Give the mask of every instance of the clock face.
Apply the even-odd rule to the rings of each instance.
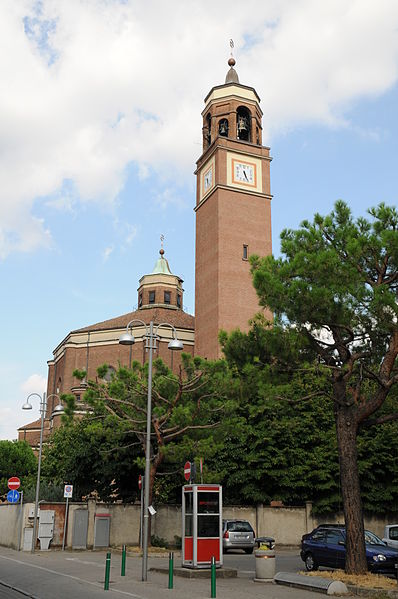
[[[204,175],[204,191],[207,191],[212,185],[212,168],[210,168]]]
[[[241,162],[234,161],[234,170],[233,177],[236,182],[245,183],[251,185],[255,185],[255,176],[254,165]]]

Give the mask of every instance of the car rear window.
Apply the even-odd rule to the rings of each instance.
[[[231,532],[253,532],[253,530],[249,522],[239,521],[241,522],[231,522],[227,523],[227,529]]]

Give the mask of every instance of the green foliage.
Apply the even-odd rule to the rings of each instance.
[[[155,535],[151,535],[151,544],[153,547],[168,548],[169,546],[168,542],[163,538],[159,537]]]
[[[182,466],[187,459],[203,456],[207,459],[215,454],[223,441],[224,419],[235,410],[228,367],[224,361],[211,362],[183,354],[180,374],[175,376],[159,358],[153,362],[152,397],[151,474],[150,486],[151,496],[153,491],[155,500],[164,501],[171,497],[180,502],[180,488],[183,481]],[[147,418],[147,392],[148,366],[134,362],[131,369],[121,367],[111,377],[110,382],[103,379],[109,367],[105,364],[99,368],[97,381],[89,381],[84,398],[92,412],[86,423],[97,423],[90,425],[90,443],[94,455],[90,458],[91,468],[101,473],[105,466],[96,459],[95,440],[101,431],[109,430],[109,442],[114,442],[115,435],[119,436],[117,460],[120,460],[123,447],[135,445],[135,467],[144,468],[143,456],[145,452]],[[75,408],[73,399],[68,397],[68,413],[70,419]],[[72,457],[70,470],[77,460]],[[58,456],[51,469],[54,473]],[[73,447],[78,447],[80,443],[72,442]],[[118,496],[124,497],[120,487]],[[102,494],[106,489],[102,486]]]
[[[113,427],[111,423],[92,418],[88,416],[79,421],[74,421],[59,428],[51,437],[49,443],[45,448],[42,469],[43,479],[51,486],[57,486],[63,490],[63,485],[68,483],[74,485],[74,499],[78,500],[85,496],[94,495],[105,501],[133,501],[137,498],[138,486],[137,447],[128,432]]]
[[[5,497],[8,491],[7,482],[10,477],[17,476],[21,481],[21,489],[23,490],[34,481],[37,473],[37,459],[34,454],[32,448],[24,441],[10,441],[4,440],[0,442],[0,496]]]

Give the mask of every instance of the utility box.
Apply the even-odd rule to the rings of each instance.
[[[39,523],[38,537],[40,542],[40,548],[42,551],[49,550],[49,545],[52,539],[53,539],[54,529],[55,512],[52,510],[40,510]]]
[[[182,493],[182,566],[188,568],[211,568],[211,558],[215,557],[216,567],[221,567],[223,563],[222,538],[222,486],[215,484],[192,484],[183,486]]]

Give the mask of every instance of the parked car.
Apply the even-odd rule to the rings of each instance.
[[[317,570],[319,566],[343,569],[345,568],[346,538],[346,530],[344,525],[320,525],[310,533],[303,535],[301,543],[301,550],[300,555],[305,564],[307,571]],[[396,572],[398,557],[398,550],[387,546],[385,542],[371,532],[366,530],[365,533],[366,555],[369,571],[378,573],[395,574]]]
[[[395,524],[391,525],[387,525],[385,526],[384,535],[382,540],[389,546],[398,549],[398,524]]]
[[[244,551],[248,554],[252,554],[255,544],[255,533],[250,523],[246,520],[240,520],[233,519],[229,520],[223,520],[223,552],[225,553],[231,549],[240,549]]]

